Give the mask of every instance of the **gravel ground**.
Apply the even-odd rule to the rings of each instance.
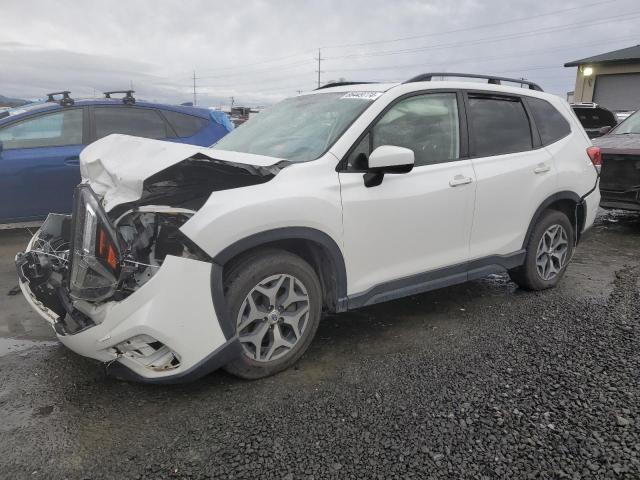
[[[601,216],[591,238],[581,245],[563,283],[552,291],[533,293],[520,291],[502,275],[325,319],[310,350],[297,367],[272,378],[248,383],[218,372],[190,385],[168,387],[131,384],[105,378],[99,366],[58,346],[35,347],[0,357],[0,478],[120,479],[125,478],[284,478],[476,478],[483,479],[572,478],[640,478],[640,357],[637,346],[640,339],[640,217],[615,213]]]

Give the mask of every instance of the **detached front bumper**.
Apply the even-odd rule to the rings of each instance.
[[[60,341],[74,352],[107,363],[107,373],[118,378],[149,383],[176,383],[194,380],[224,365],[239,355],[241,348],[233,329],[229,328],[224,298],[213,294],[222,290],[215,282],[221,281],[220,268],[216,265],[208,262],[169,255],[153,277],[132,294],[122,300],[94,304],[84,301],[62,301],[68,315],[80,315],[88,320],[87,325],[76,333],[67,333],[65,314],[60,315],[45,306],[32,291],[28,279],[19,273],[20,288],[31,307],[53,326]],[[26,249],[31,250],[34,243],[33,238]],[[217,299],[218,306],[214,305],[214,295]],[[61,297],[67,292],[62,288]]]

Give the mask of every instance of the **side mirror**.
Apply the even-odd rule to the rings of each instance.
[[[414,151],[403,147],[384,145],[375,149],[369,156],[367,172],[364,176],[364,183],[367,188],[380,185],[386,173],[395,174],[408,173],[414,168],[415,161]]]
[[[599,134],[601,135],[605,135],[611,131],[612,130],[612,126],[604,126],[599,129]]]

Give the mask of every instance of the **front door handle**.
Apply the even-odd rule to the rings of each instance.
[[[550,165],[549,165],[545,163],[539,163],[534,170],[534,173],[537,174],[545,173],[550,171],[551,169]]]
[[[64,162],[66,165],[75,166],[79,165],[79,157],[77,156],[71,156],[73,157],[68,157],[64,159]]]
[[[474,180],[470,177],[466,177],[463,175],[457,174],[459,175],[453,176],[455,177],[448,182],[451,187],[455,187],[463,185],[469,184]]]

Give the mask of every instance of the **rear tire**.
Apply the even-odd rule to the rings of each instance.
[[[321,316],[322,306],[322,291],[319,279],[311,266],[301,258],[289,252],[273,249],[264,249],[248,255],[234,265],[225,280],[225,288],[232,319],[236,324],[237,334],[242,346],[242,356],[223,367],[230,373],[244,379],[256,379],[270,376],[291,366],[304,354],[316,333]]]
[[[555,287],[562,277],[573,254],[575,234],[573,227],[569,219],[564,213],[554,210],[545,210],[536,224],[526,246],[526,257],[523,265],[509,271],[510,278],[520,287],[526,290],[541,290]]]

